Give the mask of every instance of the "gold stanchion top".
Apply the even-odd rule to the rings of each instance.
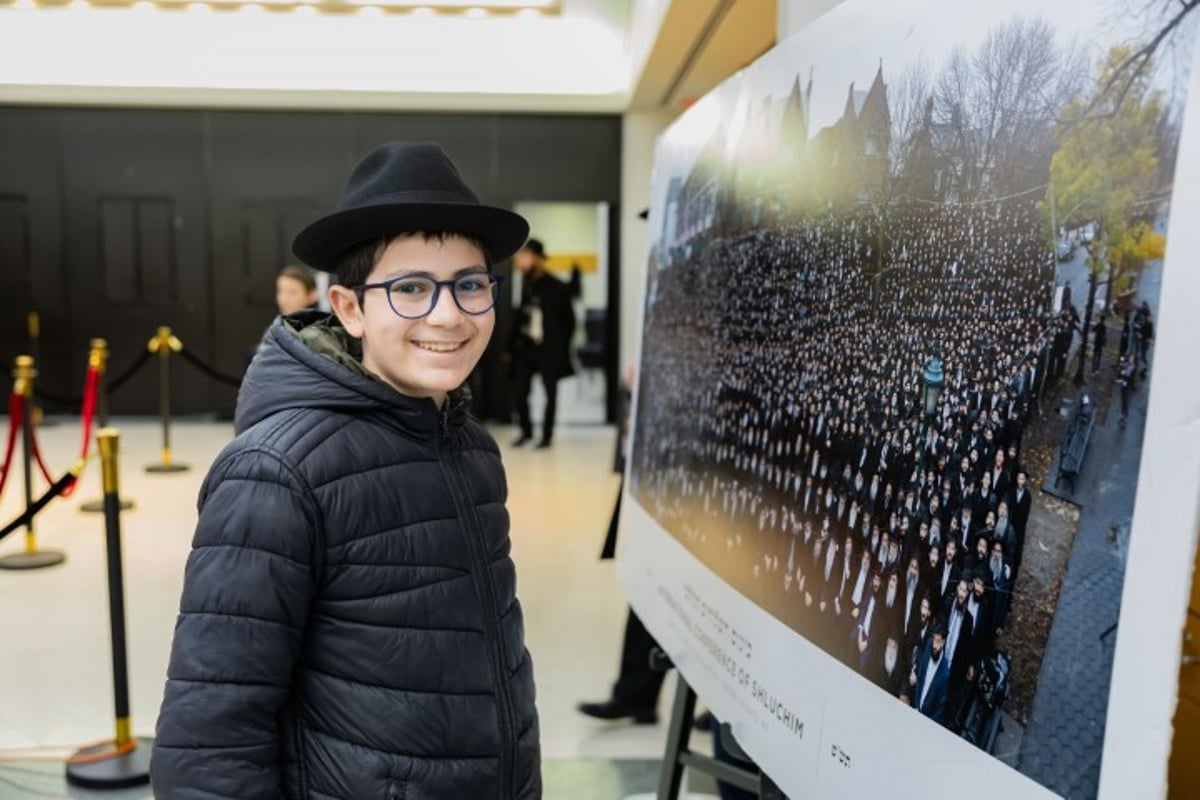
[[[20,355],[15,358],[15,367],[12,374],[14,379],[14,393],[30,399],[34,393],[33,387],[34,381],[38,374],[32,356],[26,355]]]
[[[164,355],[168,352],[180,352],[182,349],[182,343],[172,332],[170,326],[160,326],[157,330],[156,335],[148,342],[148,350],[153,353]]]
[[[94,368],[104,372],[106,368],[108,357],[108,353],[106,340],[101,338],[95,338],[91,340],[88,362],[89,368]]]

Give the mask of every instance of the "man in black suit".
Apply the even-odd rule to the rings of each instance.
[[[938,622],[914,669],[910,671],[909,678],[912,706],[923,714],[939,724],[946,724],[946,716],[948,701],[949,673],[948,659],[944,651],[947,633],[945,622]]]
[[[851,631],[852,655],[851,663],[859,670],[860,674],[866,674],[871,658],[874,653],[872,646],[878,641],[877,629],[886,625],[880,606],[882,602],[882,579],[880,571],[876,571],[871,578],[871,587],[862,605],[856,622]]]
[[[964,574],[960,574],[953,599],[948,605],[945,616],[947,629],[946,644],[946,657],[949,663],[949,712],[944,722],[948,727],[955,723],[969,684],[974,680],[974,667],[977,639],[976,622],[967,604],[971,593],[971,583],[964,569]]]
[[[873,682],[893,697],[898,697],[902,694],[907,694],[908,685],[907,680],[909,670],[905,663],[900,645],[900,634],[894,627],[889,629],[882,654],[876,658],[873,671],[868,676]]]
[[[1032,498],[1030,489],[1027,485],[1028,474],[1025,469],[1019,469],[1016,474],[1016,485],[1010,510],[1015,535],[1011,546],[1006,551],[1011,564],[1014,578],[1021,565],[1028,521],[1031,511]]]
[[[907,636],[910,627],[918,624],[917,620],[921,597],[926,593],[921,573],[921,554],[913,553],[907,561],[907,568],[901,589],[902,595],[902,604],[899,625],[902,636]]]
[[[514,258],[515,266],[523,276],[520,306],[515,311],[511,356],[521,434],[513,445],[520,446],[534,438],[529,405],[529,394],[534,373],[540,374],[546,396],[543,431],[538,447],[545,448],[551,445],[557,405],[557,382],[574,373],[570,355],[570,342],[575,328],[575,318],[569,287],[546,271],[546,254],[542,243],[536,239],[530,239]]]
[[[1003,628],[1011,604],[1012,576],[1011,568],[1005,557],[1006,550],[1003,541],[997,540],[991,543],[991,556],[987,567],[992,576],[994,624],[994,630],[999,630]]]
[[[915,664],[929,637],[935,626],[936,619],[933,612],[934,608],[928,593],[921,595],[918,608],[908,627],[907,633],[903,635],[902,640],[903,653],[910,666]]]
[[[1026,470],[1022,469],[1017,472],[1015,489],[1013,493],[1013,501],[1011,509],[1012,522],[1016,529],[1017,533],[1023,537],[1031,510],[1031,494],[1027,485],[1028,475]]]

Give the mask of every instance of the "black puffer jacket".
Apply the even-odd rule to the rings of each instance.
[[[200,518],[186,575],[151,769],[156,798],[411,800],[498,798],[521,800],[541,797],[538,733],[531,662],[525,648],[508,533],[505,480],[496,444],[465,409],[465,397],[453,396],[440,413],[432,401],[406,398],[367,374],[345,350],[352,343],[317,312],[275,322],[243,383],[236,419],[239,436],[216,458],[200,494]]]

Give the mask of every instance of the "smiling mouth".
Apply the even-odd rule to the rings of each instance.
[[[458,342],[414,342],[415,346],[425,351],[437,353],[451,353],[459,351],[466,345],[466,341]]]

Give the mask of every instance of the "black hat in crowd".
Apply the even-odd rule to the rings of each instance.
[[[547,257],[543,243],[539,239],[531,238],[527,241],[526,241],[521,249],[528,250],[543,259]]]
[[[379,238],[420,231],[460,233],[481,240],[491,263],[502,260],[517,252],[530,232],[526,219],[509,210],[481,204],[440,146],[435,143],[390,142],[373,150],[356,166],[346,185],[340,209],[309,224],[293,241],[293,252],[304,262],[320,270],[334,271],[343,255],[354,246]]]

